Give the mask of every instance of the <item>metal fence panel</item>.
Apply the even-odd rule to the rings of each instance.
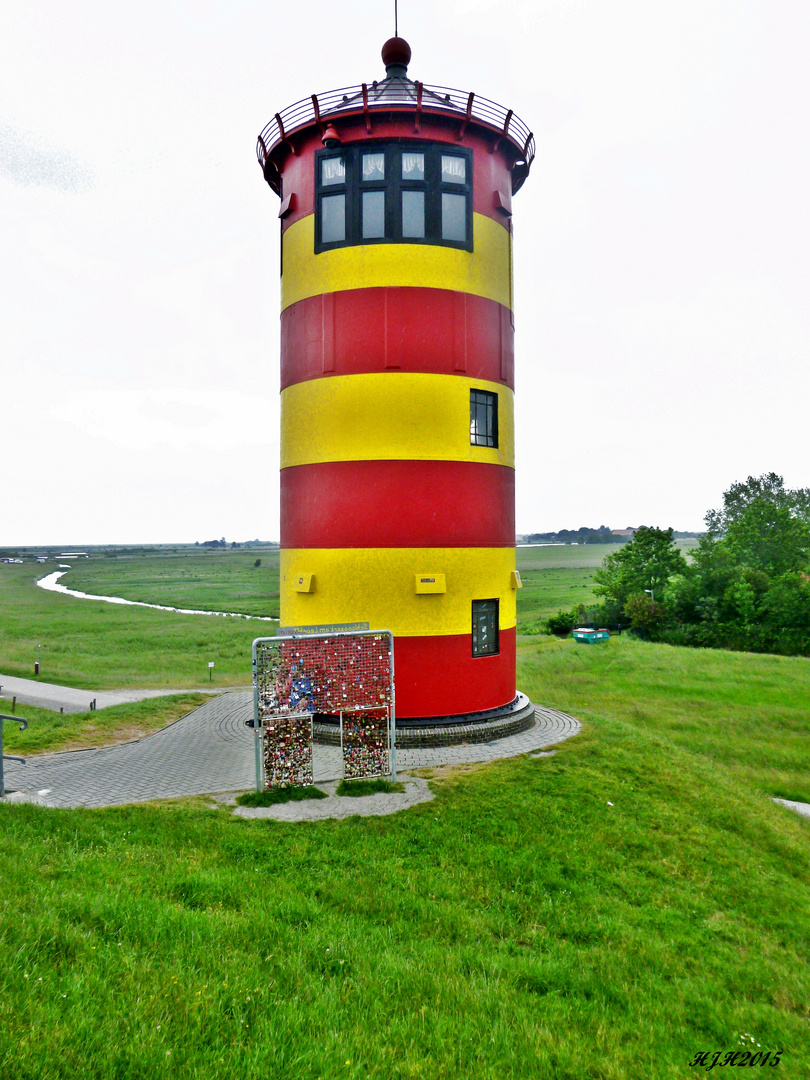
[[[341,751],[344,779],[364,779],[386,776],[391,772],[390,751],[389,710],[385,708],[372,708],[341,711]]]
[[[252,646],[254,690],[254,728],[256,735],[256,790],[269,786],[312,784],[312,716],[317,713],[344,718],[349,714],[369,714],[351,722],[352,760],[374,770],[363,775],[378,776],[390,772],[395,780],[395,706],[393,634],[386,630],[334,630],[316,633],[282,633],[274,637],[255,639]],[[294,730],[286,721],[294,716],[310,718],[308,740],[300,726]],[[303,766],[309,753],[309,773]]]

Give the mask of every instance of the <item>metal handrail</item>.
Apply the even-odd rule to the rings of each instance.
[[[361,115],[380,110],[402,109],[426,114],[434,113],[455,115],[462,124],[471,120],[482,123],[520,149],[526,165],[530,168],[535,152],[534,136],[526,124],[503,106],[469,92],[402,79],[387,79],[383,81],[336,89],[302,99],[276,114],[260,133],[257,142],[257,158],[263,169],[273,149],[297,131],[313,124],[323,125],[339,115]]]
[[[9,755],[2,754],[3,744],[3,721],[8,720],[20,724],[20,731],[24,730],[28,727],[28,722],[20,717],[0,714],[0,798],[5,798],[5,792],[3,762],[9,760],[25,764],[25,759],[17,756]]]

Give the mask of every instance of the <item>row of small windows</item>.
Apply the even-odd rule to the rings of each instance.
[[[462,149],[449,151],[441,145],[424,146],[393,143],[376,144],[372,151],[357,145],[336,151],[326,150],[316,153],[316,252],[336,247],[379,242],[430,243],[472,250],[472,153]]]

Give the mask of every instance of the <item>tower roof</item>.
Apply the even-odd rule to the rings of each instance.
[[[535,152],[534,138],[527,125],[509,110],[476,94],[412,80],[407,75],[411,54],[410,46],[403,38],[395,37],[385,42],[381,54],[387,71],[384,79],[311,95],[276,114],[260,133],[257,143],[257,156],[268,184],[278,191],[279,165],[287,152],[295,152],[296,140],[306,135],[313,126],[320,127],[321,133],[341,119],[365,118],[367,132],[371,133],[374,115],[412,114],[417,121],[422,116],[436,116],[458,122],[460,138],[469,125],[482,130],[493,138],[493,149],[502,144],[513,159],[512,172],[513,193],[520,188],[528,175]]]

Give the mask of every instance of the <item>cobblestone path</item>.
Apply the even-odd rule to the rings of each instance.
[[[53,807],[102,807],[160,799],[251,789],[255,785],[254,733],[244,723],[252,715],[253,699],[252,691],[223,693],[166,728],[137,741],[116,746],[32,757],[25,765],[6,761],[5,782],[11,801],[26,800]],[[581,729],[577,720],[557,711],[535,707],[535,725],[525,732],[489,743],[397,752],[397,770],[490,761],[537,751],[575,735]],[[316,745],[314,751],[314,773],[317,784],[335,780],[341,776],[339,748]]]

